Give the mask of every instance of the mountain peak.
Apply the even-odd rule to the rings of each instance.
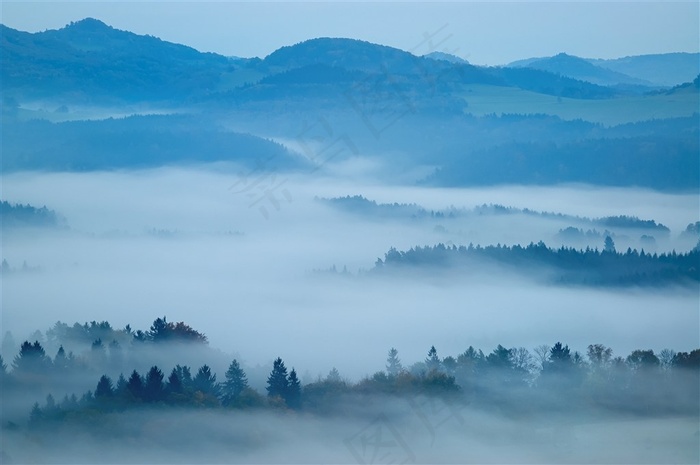
[[[64,29],[72,30],[89,31],[99,31],[107,29],[109,30],[113,29],[113,28],[100,20],[93,18],[89,17],[78,21],[69,23]]]

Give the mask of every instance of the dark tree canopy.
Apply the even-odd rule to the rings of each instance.
[[[281,358],[277,358],[273,363],[273,368],[267,380],[267,388],[266,388],[269,397],[279,397],[284,398],[289,384],[287,376],[287,370]]]
[[[226,381],[222,384],[222,393],[225,406],[226,405],[233,403],[248,386],[247,377],[237,360],[234,359],[229,366],[225,374]]]

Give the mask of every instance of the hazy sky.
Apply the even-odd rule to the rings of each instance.
[[[421,54],[433,51],[448,51],[477,64],[495,65],[533,56],[547,56],[562,52],[593,58],[613,58],[623,56],[677,51],[696,52],[700,49],[700,8],[697,2],[453,2],[438,3],[418,2],[208,2],[55,2],[8,2],[2,1],[2,24],[31,32],[57,28],[86,17],[96,17],[116,28],[156,36],[169,41],[186,44],[201,50],[236,56],[265,56],[281,46],[323,36],[356,38],[384,44]]]

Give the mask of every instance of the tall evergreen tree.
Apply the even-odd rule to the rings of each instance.
[[[177,368],[173,368],[168,378],[168,382],[166,388],[166,392],[174,394],[181,394],[183,391],[183,387]]]
[[[160,369],[156,366],[153,366],[148,372],[146,376],[143,393],[144,393],[144,400],[148,402],[158,402],[165,399],[165,386],[163,382],[164,375]]]
[[[115,386],[115,394],[121,397],[125,396],[128,391],[127,390],[127,381],[121,372]]]
[[[126,385],[127,391],[133,400],[139,400],[143,398],[144,389],[144,385],[143,380],[139,373],[134,369],[131,375],[128,380]]]
[[[223,384],[223,391],[222,393],[224,404],[228,405],[235,401],[248,386],[247,378],[238,361],[234,359],[231,363],[225,374],[226,381]]]
[[[428,356],[425,361],[426,366],[429,372],[436,371],[440,369],[441,364],[435,346],[431,346],[431,347],[428,353]]]
[[[111,379],[107,375],[102,375],[96,387],[94,395],[96,399],[105,399],[110,398],[114,395],[114,391]]]
[[[51,358],[47,357],[43,348],[37,340],[32,344],[26,341],[20,346],[20,353],[13,359],[13,373],[20,381],[35,382],[45,377],[49,372],[52,366]]]
[[[301,407],[301,385],[296,373],[295,369],[293,368],[290,373],[288,379],[288,384],[285,397],[284,395],[285,402],[288,407],[293,409],[297,409]]]
[[[216,375],[212,373],[208,365],[203,365],[198,371],[193,380],[194,389],[208,395],[218,397],[219,393],[219,386],[216,380]]]
[[[284,399],[289,383],[287,376],[287,370],[282,359],[278,357],[273,363],[273,368],[268,378],[267,382],[268,386],[266,388],[269,397],[280,397]]]
[[[53,364],[56,371],[60,373],[65,372],[68,368],[68,362],[66,354],[62,344],[58,350],[54,358]]]
[[[193,381],[190,368],[187,366],[182,366],[178,364],[174,369],[179,379],[183,389],[183,391],[187,391],[193,389],[194,389]]]
[[[398,350],[392,347],[388,353],[386,369],[389,376],[397,376],[402,370],[403,372],[403,367],[399,358],[398,357]]]

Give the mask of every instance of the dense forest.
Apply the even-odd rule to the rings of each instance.
[[[207,345],[207,337],[183,322],[171,323],[164,317],[155,320],[148,331],[116,330],[107,322],[68,325],[58,322],[45,336],[55,342],[75,343],[80,340],[87,349],[78,354],[66,353],[62,344],[53,358],[48,355],[40,342],[24,341],[9,367],[0,359],[3,404],[18,394],[49,392],[44,401],[35,403],[25,418],[30,429],[51,431],[59,422],[93,428],[99,432],[110,427],[104,423],[109,413],[142,409],[262,409],[304,411],[313,414],[340,414],[357,403],[375,396],[413,398],[417,396],[436,397],[452,405],[464,405],[516,415],[550,412],[598,411],[651,416],[673,414],[698,415],[699,402],[700,348],[689,352],[635,350],[625,357],[614,356],[610,348],[600,344],[590,344],[583,355],[560,342],[536,347],[533,352],[521,347],[507,348],[501,345],[487,353],[470,346],[461,354],[440,357],[435,346],[430,347],[424,360],[404,365],[394,347],[388,351],[385,369],[355,382],[344,379],[335,367],[325,376],[302,384],[295,368],[289,369],[281,357],[274,360],[263,394],[250,386],[244,369],[237,359],[232,359],[225,373],[214,373],[207,363],[195,369],[184,364],[150,365],[149,352],[142,348],[171,350],[174,343],[193,348]],[[63,391],[72,377],[86,383],[93,379],[93,389],[54,397],[54,393]],[[142,372],[128,368],[126,353],[139,358],[138,366],[152,366]],[[24,428],[18,423],[10,421],[2,428]],[[3,353],[10,348],[4,343]]]
[[[606,235],[603,251],[587,248],[583,250],[563,247],[556,249],[549,248],[542,242],[525,246],[490,245],[485,247],[478,245],[460,246],[439,244],[435,246],[415,247],[405,251],[399,251],[393,248],[386,253],[384,260],[378,259],[372,272],[378,273],[393,272],[401,270],[419,273],[440,271],[469,273],[476,274],[491,266],[500,265],[505,269],[526,274],[530,276],[541,274],[545,281],[561,284],[598,286],[627,286],[642,285],[649,286],[682,285],[696,287],[700,281],[700,246],[687,253],[652,254],[630,249],[625,252],[617,252],[612,238]]]
[[[429,210],[416,204],[395,203],[389,204],[376,202],[359,195],[349,196],[344,197],[326,198],[318,198],[319,201],[345,211],[378,218],[433,219],[446,219],[467,218],[475,216],[498,215],[516,215],[520,214],[538,218],[563,220],[579,224],[587,224],[595,227],[615,229],[635,229],[646,230],[650,233],[665,235],[670,233],[670,228],[653,220],[646,220],[631,216],[622,215],[597,218],[591,218],[569,215],[561,213],[535,211],[527,208],[523,209],[496,204],[483,204],[470,208],[457,208],[453,207],[437,210]],[[689,224],[688,232],[692,233],[691,229]]]
[[[20,204],[12,204],[4,200],[0,200],[0,226],[4,229],[20,227],[48,227],[53,228],[61,226],[65,226],[65,219],[63,218],[54,211],[49,209],[45,206],[38,208],[28,204],[24,205]]]

